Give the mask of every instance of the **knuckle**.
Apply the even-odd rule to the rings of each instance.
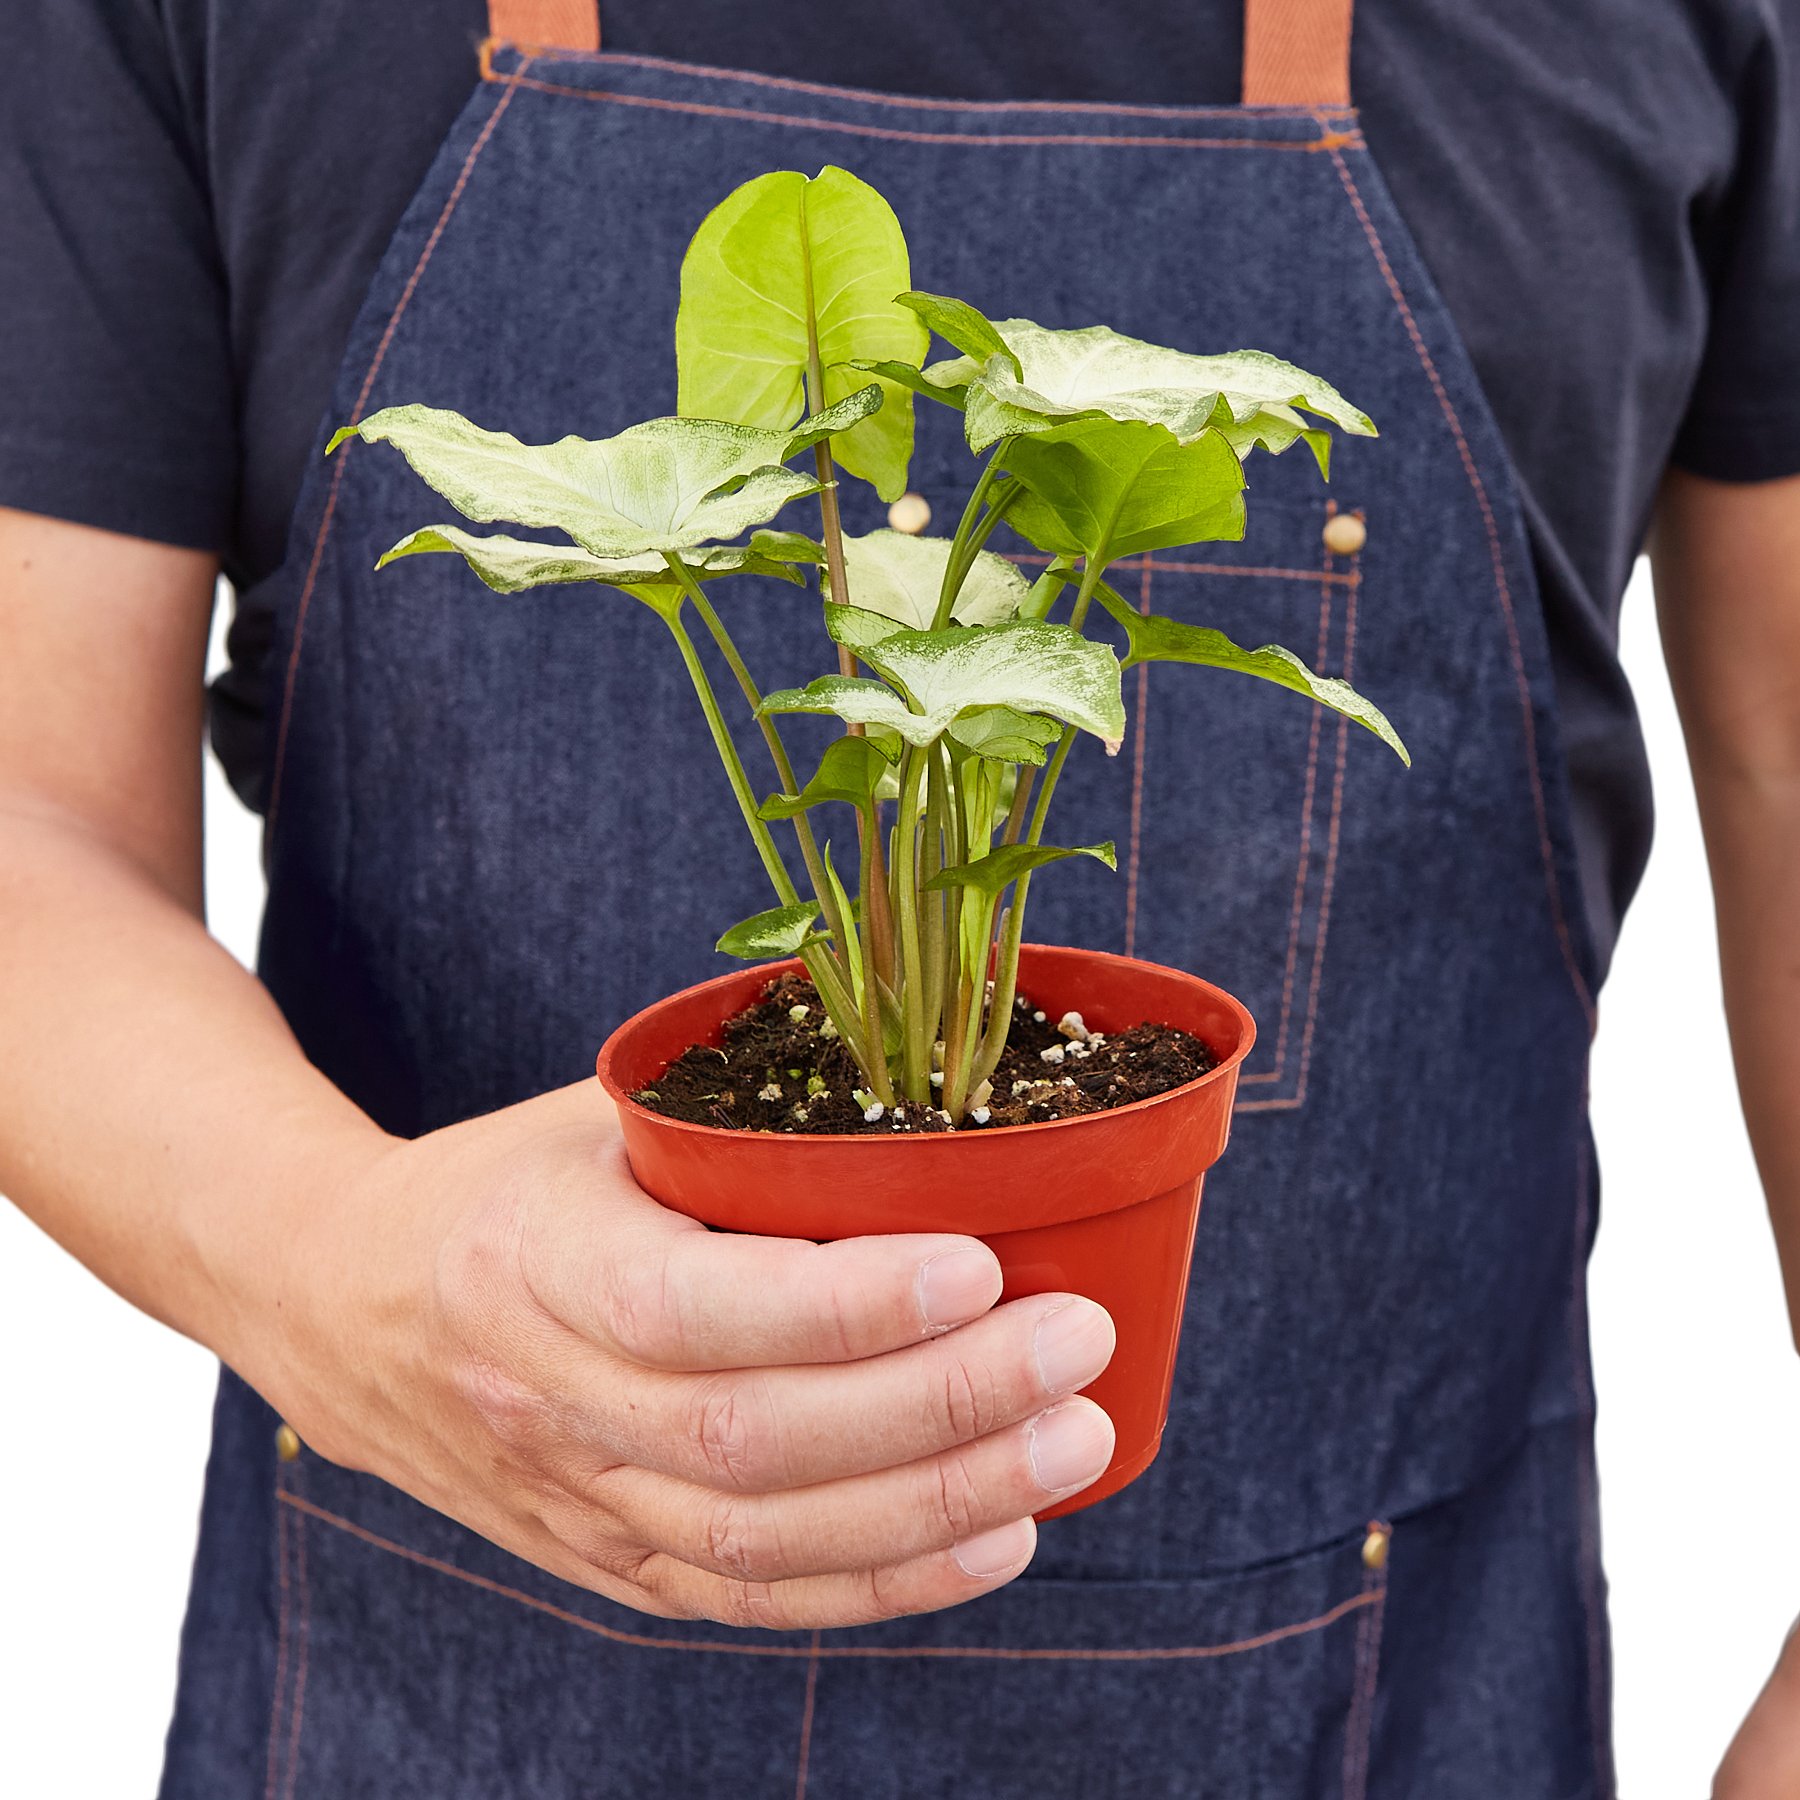
[[[692,1405],[690,1436],[712,1485],[729,1490],[750,1491],[765,1487],[771,1479],[780,1479],[769,1445],[774,1436],[761,1383],[733,1375],[706,1379],[698,1385]]]
[[[721,1577],[717,1593],[719,1622],[746,1628],[783,1629],[787,1622],[786,1611],[774,1585],[765,1581],[734,1577]]]
[[[937,1416],[933,1423],[948,1431],[952,1442],[966,1442],[986,1434],[998,1422],[999,1402],[993,1378],[984,1366],[972,1364],[965,1359],[955,1358],[944,1365],[939,1388],[934,1398]]]
[[[666,1255],[651,1261],[629,1261],[613,1266],[604,1297],[603,1316],[605,1327],[618,1347],[634,1361],[653,1366],[666,1362],[677,1353],[684,1337],[678,1291]]]
[[[514,1455],[526,1453],[541,1441],[547,1423],[548,1403],[542,1395],[486,1356],[473,1356],[460,1360],[450,1372],[453,1388],[491,1438]]]
[[[707,1508],[702,1531],[702,1552],[709,1565],[721,1575],[745,1581],[767,1580],[776,1572],[765,1532],[742,1500],[727,1498],[713,1503]]]
[[[937,1547],[946,1548],[976,1534],[985,1520],[980,1490],[966,1459],[960,1456],[947,1456],[939,1459],[929,1497],[933,1523],[942,1541]]]

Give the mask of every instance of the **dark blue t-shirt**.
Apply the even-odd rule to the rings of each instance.
[[[1595,934],[1607,946],[1649,846],[1650,801],[1640,739],[1615,652],[1619,600],[1667,464],[1720,479],[1758,480],[1800,473],[1800,0],[1386,0],[1357,9],[1352,80],[1366,135],[1471,352],[1518,470],[1549,626]],[[240,596],[232,672],[215,691],[214,738],[240,793],[260,795],[267,611],[261,587],[282,554],[289,515],[347,331],[392,228],[474,82],[484,0],[10,0],[7,56],[0,60],[0,503],[220,553]],[[1166,5],[1027,0],[607,0],[608,47],[836,83],[941,96],[1225,104],[1238,98],[1242,0]]]

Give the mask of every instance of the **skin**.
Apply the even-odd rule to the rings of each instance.
[[[1743,1108],[1768,1201],[1792,1322],[1800,1342],[1800,1039],[1791,1026],[1800,997],[1800,640],[1800,478],[1739,487],[1672,471],[1661,493],[1650,544],[1660,625],[1693,771],[1715,894],[1724,994]],[[1800,1638],[1791,1636],[1717,1773],[1715,1800],[1781,1800],[1800,1792]]]
[[[1114,1433],[1102,1410],[1074,1395],[1111,1357],[1112,1321],[1091,1301],[1055,1294],[998,1305],[1000,1273],[991,1251],[955,1235],[863,1238],[827,1246],[715,1234],[656,1205],[631,1181],[611,1106],[592,1080],[407,1143],[384,1134],[307,1062],[263,988],[205,935],[201,902],[201,677],[215,571],[210,557],[24,515],[0,512],[0,944],[0,1188],[116,1290],[237,1368],[321,1455],[384,1478],[559,1576],[652,1614],[792,1629],[860,1623],[959,1603],[1014,1578],[1034,1552],[1033,1512],[1094,1479],[1110,1458]]]
[[[1110,1454],[1111,1427],[1089,1402],[1067,1399],[1111,1353],[1111,1323],[1090,1304],[1054,1296],[997,1307],[998,1270],[971,1239],[881,1238],[823,1247],[713,1236],[657,1207],[629,1179],[613,1121],[589,1082],[407,1144],[386,1137],[306,1063],[263,989],[205,936],[200,917],[200,675],[214,571],[207,557],[22,515],[0,517],[0,938],[11,952],[0,1000],[0,1186],[119,1292],[229,1360],[326,1456],[377,1473],[561,1576],[653,1613],[792,1627],[843,1624],[957,1603],[1013,1578],[1031,1556],[1030,1513],[1046,1501],[1031,1468],[1061,1420],[1096,1473]],[[1800,479],[1741,487],[1670,475],[1651,536],[1659,608],[1708,834],[1732,1040],[1798,1331],[1800,1305],[1800,1045],[1788,1029],[1800,983]],[[1720,1767],[1714,1800],[1770,1800],[1800,1792],[1800,1656],[1791,1643]],[[1074,1339],[1048,1382],[1038,1331],[1054,1318]],[[948,1276],[931,1322],[920,1304],[928,1265]]]

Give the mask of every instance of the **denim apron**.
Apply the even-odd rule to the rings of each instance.
[[[967,1607],[864,1629],[779,1635],[646,1617],[546,1575],[375,1479],[276,1449],[276,1417],[230,1373],[223,1378],[165,1800],[587,1800],[919,1800],[923,1796],[1249,1800],[1595,1800],[1612,1792],[1583,1286],[1594,1204],[1584,1096],[1594,965],[1579,902],[1543,623],[1508,459],[1457,333],[1371,159],[1348,95],[1349,0],[1250,0],[1242,106],[936,102],[602,52],[586,0],[499,7],[475,91],[399,229],[352,335],[327,424],[419,400],[534,438],[607,434],[675,407],[671,336],[681,252],[703,214],[734,185],[771,168],[845,165],[890,197],[910,238],[918,284],[1060,327],[1096,322],[1195,351],[1255,344],[1327,374],[1380,422],[1380,440],[1339,442],[1328,489],[1302,454],[1252,460],[1246,538],[1130,562],[1114,578],[1146,607],[1294,649],[1378,699],[1411,743],[1411,772],[1332,716],[1260,685],[1168,666],[1131,672],[1124,753],[1074,757],[1059,796],[1061,842],[1118,839],[1121,869],[1061,868],[1034,895],[1032,934],[1190,967],[1243,996],[1261,1021],[1229,1154],[1207,1183],[1170,1424],[1158,1462],[1115,1499],[1047,1526],[1026,1576]],[[356,446],[314,469],[299,502],[283,601],[263,973],[312,1059],[392,1132],[417,1134],[583,1077],[610,1027],[665,992],[717,972],[715,933],[767,900],[680,667],[648,612],[594,588],[496,599],[448,557],[371,568],[435,503],[398,457]],[[733,588],[733,630],[766,688],[822,669],[816,601],[772,584]],[[921,403],[913,485],[946,531],[971,474],[955,414]],[[867,493],[849,493],[851,529],[880,522]]]

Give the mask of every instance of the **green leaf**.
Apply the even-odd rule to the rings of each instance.
[[[977,454],[1002,437],[1033,434],[1084,417],[1161,424],[1189,444],[1210,428],[1254,427],[1266,414],[1289,423],[1296,407],[1356,435],[1375,436],[1373,423],[1324,380],[1265,352],[1245,349],[1206,357],[1156,345],[1100,327],[1054,331],[1022,318],[991,323],[963,303],[936,301],[938,307],[955,306],[959,337],[937,328],[964,352],[963,357],[925,369],[925,382],[949,390],[965,388],[965,435]],[[1300,434],[1272,429],[1235,433],[1245,453],[1258,441],[1285,448]]]
[[[1044,865],[1074,856],[1091,857],[1116,870],[1115,845],[1109,841],[1100,844],[1065,848],[1040,845],[1011,845],[997,849],[971,862],[945,869],[923,884],[927,890],[964,886],[973,887],[990,897],[997,895],[1007,883]]]
[[[403,558],[422,554],[457,553],[489,588],[504,595],[540,586],[595,582],[633,591],[643,588],[670,588],[679,593],[678,578],[660,555],[605,559],[575,546],[472,533],[449,525],[423,528],[410,534],[379,558],[377,570]],[[756,533],[749,546],[715,546],[688,552],[684,560],[700,581],[731,573],[756,573],[798,583],[802,579],[779,553],[785,546],[761,541],[778,535]]]
[[[1185,444],[1162,425],[1092,419],[1011,442],[1004,452],[1006,465],[1027,490],[1008,508],[1007,523],[1039,548],[1060,556],[1081,555],[1103,565],[1123,556],[1213,540],[1240,540],[1244,532],[1243,471],[1235,453],[1216,431]]]
[[[933,621],[951,548],[950,539],[914,535],[891,530],[878,530],[862,536],[844,538],[845,569],[856,609],[917,629],[928,629]],[[1009,560],[981,550],[962,585],[951,618],[965,626],[986,626],[1016,617],[1030,589],[1024,577]],[[830,598],[829,579],[824,590]]]
[[[882,745],[864,736],[846,736],[833,741],[823,753],[818,769],[798,795],[776,794],[763,801],[758,814],[766,820],[789,819],[821,803],[836,801],[866,809],[871,805],[892,760]]]
[[[483,523],[501,520],[561,530],[598,557],[616,558],[688,549],[733,539],[770,519],[790,501],[819,491],[818,483],[780,465],[821,438],[849,428],[880,406],[880,389],[870,385],[790,431],[772,431],[709,420],[670,418],[651,420],[604,441],[567,437],[547,446],[526,445],[511,434],[484,430],[454,412],[414,405],[384,409],[334,435],[328,453],[351,436],[394,445],[419,475],[465,516]]]
[[[879,682],[834,676],[822,677],[800,690],[787,690],[765,697],[763,712],[831,712],[850,722],[888,726],[916,745],[932,743],[968,711],[995,706],[1048,715],[1100,737],[1112,754],[1123,738],[1124,718],[1118,662],[1111,650],[1064,626],[1014,621],[978,630],[951,627],[939,632],[899,630],[861,648],[862,658],[901,691],[897,694]]]
[[[884,614],[857,607],[836,605],[827,601],[823,609],[826,629],[832,641],[843,645],[860,654],[864,648],[880,642],[906,627]]]
[[[755,914],[729,929],[717,942],[715,950],[741,959],[752,961],[791,956],[798,952],[809,936],[813,922],[820,910],[816,901],[804,901]]]
[[[676,332],[680,413],[777,430],[802,414],[813,333],[823,370],[823,402],[829,404],[866,380],[851,364],[859,360],[917,362],[927,349],[928,335],[916,317],[892,298],[911,283],[905,234],[890,206],[876,190],[841,168],[828,166],[814,179],[792,170],[769,173],[737,188],[703,220],[684,257]],[[913,438],[911,398],[890,381],[881,410],[853,427],[833,446],[839,462],[891,501],[904,491]]]
[[[948,736],[965,751],[1003,763],[1044,764],[1049,748],[1060,739],[1062,728],[1058,721],[1005,706],[978,707],[962,714],[949,728]]]
[[[1295,654],[1275,644],[1247,651],[1216,630],[1139,612],[1103,586],[1097,597],[1128,634],[1128,650],[1123,666],[1155,661],[1187,663],[1235,671],[1270,681],[1313,699],[1374,733],[1410,767],[1410,753],[1380,709],[1341,679],[1318,676]]]
[[[1024,372],[1019,359],[1000,332],[985,316],[967,303],[955,298],[920,292],[899,294],[897,304],[913,310],[926,326],[975,363],[985,365],[991,358],[1000,357],[1006,372],[1016,381],[1024,380]]]

